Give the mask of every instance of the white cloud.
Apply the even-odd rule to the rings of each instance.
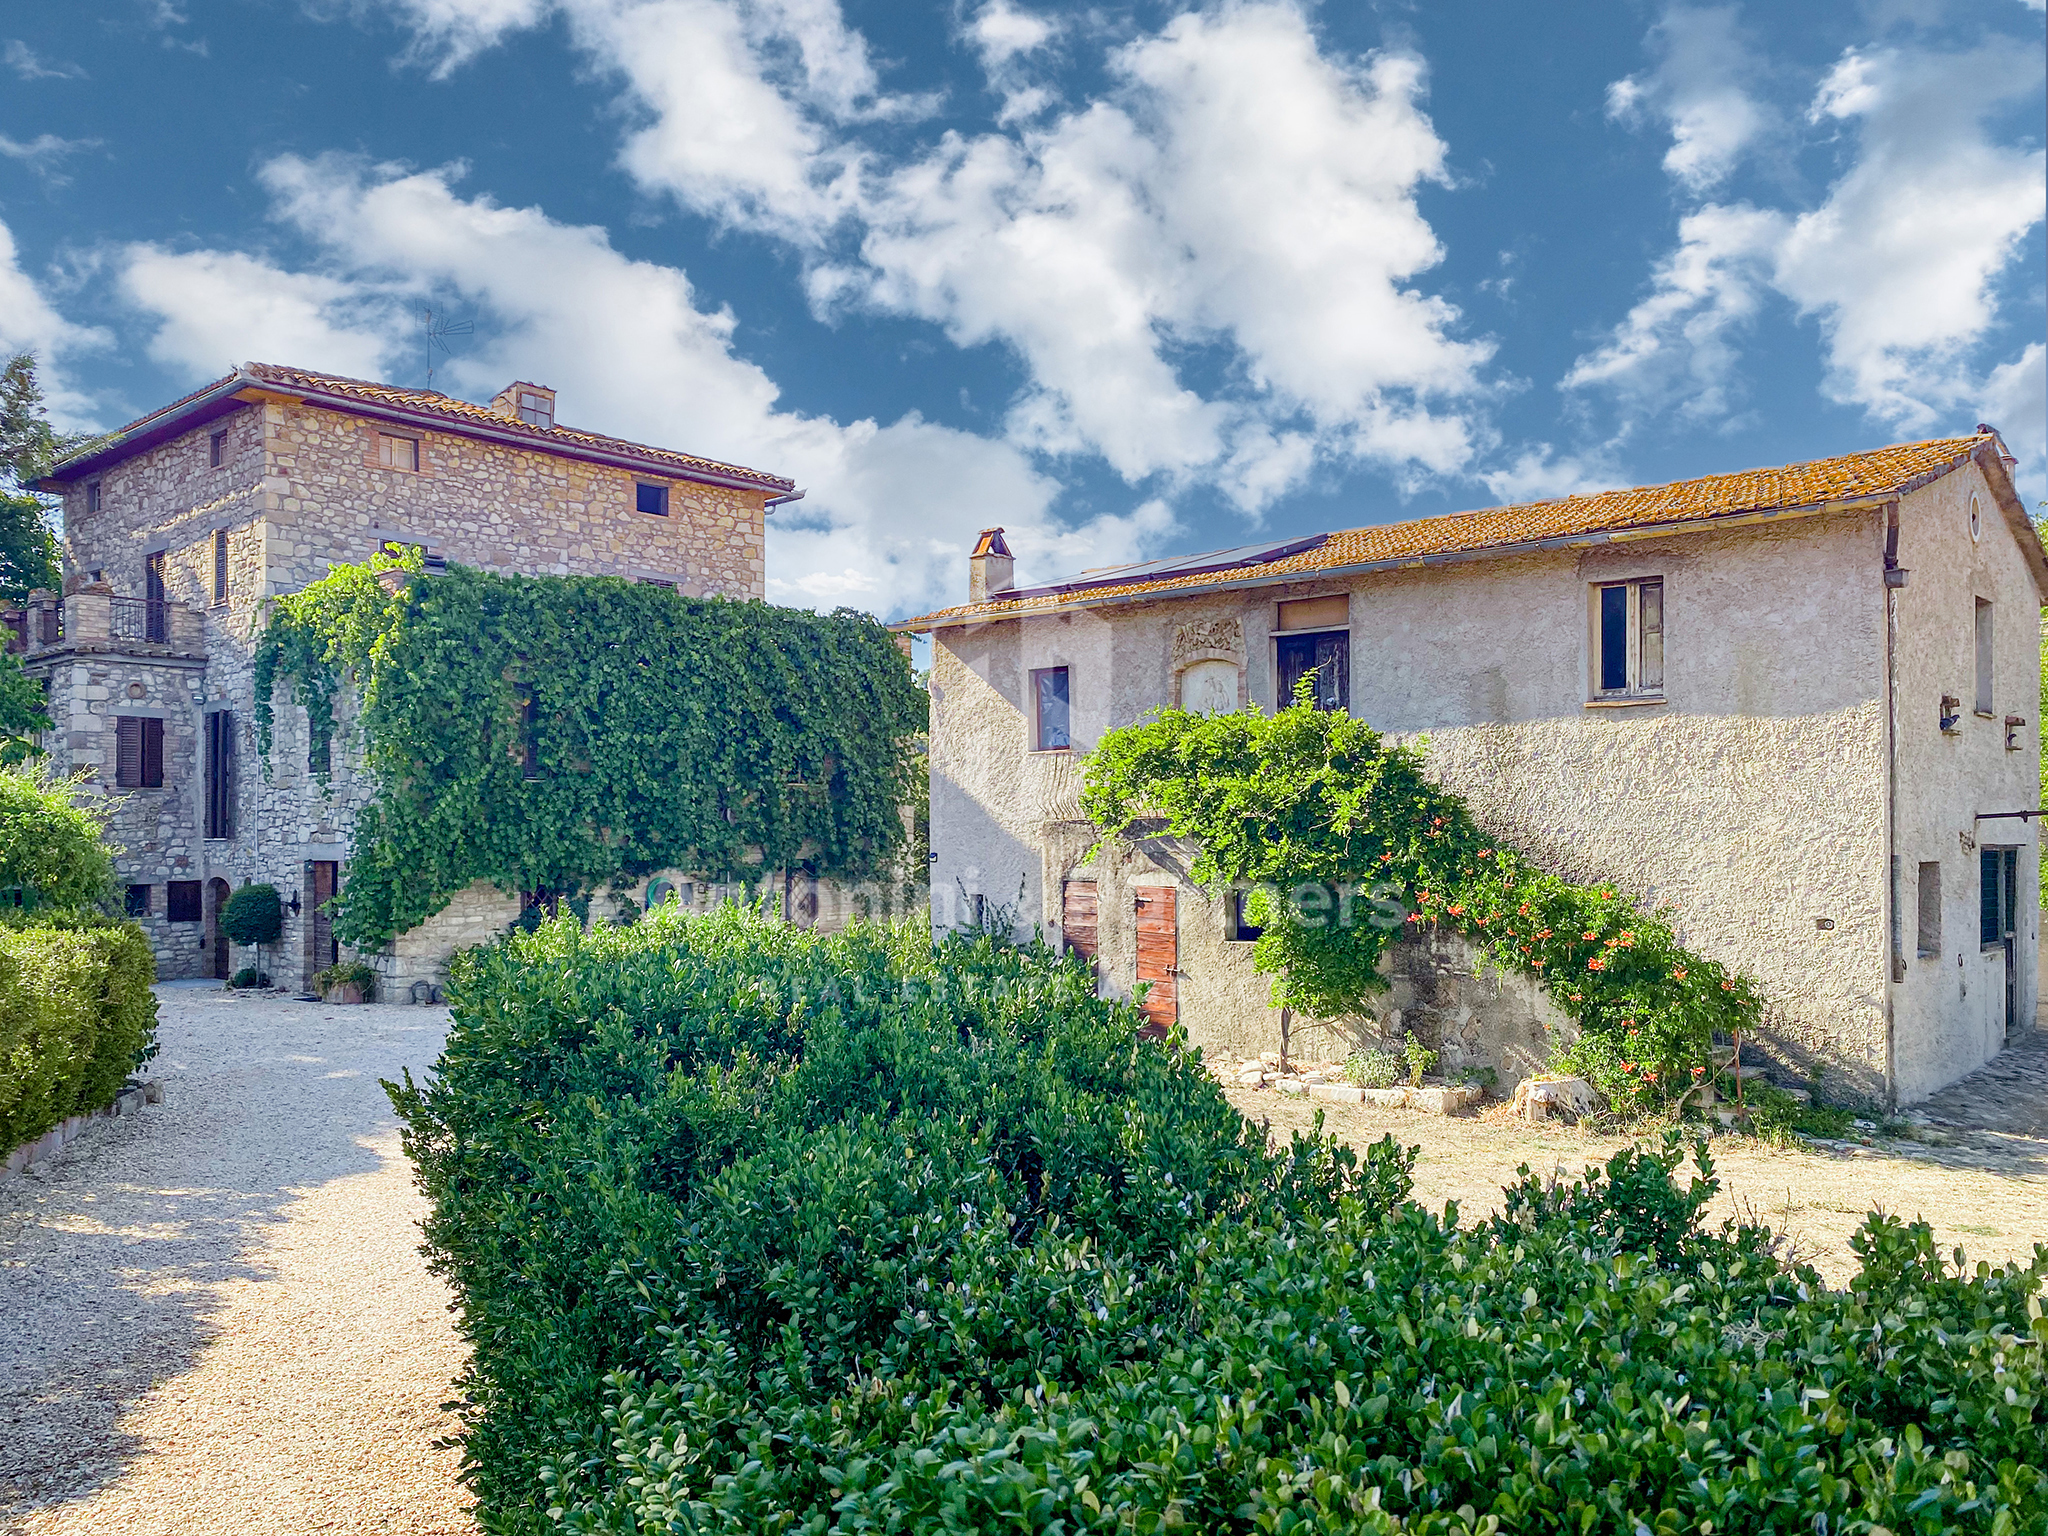
[[[770,519],[770,595],[782,601],[859,604],[895,614],[961,597],[970,524],[1004,522],[1023,561],[1086,550],[1105,559],[1135,558],[1171,524],[1149,508],[1066,528],[1051,513],[1059,489],[1013,447],[911,416],[890,424],[836,421],[777,409],[777,385],[732,348],[733,314],[702,308],[683,271],[622,256],[601,230],[556,223],[540,211],[458,196],[449,171],[406,174],[345,159],[281,157],[262,170],[280,218],[321,252],[312,270],[290,270],[243,253],[131,247],[120,276],[126,296],[159,321],[151,354],[200,378],[219,369],[225,357],[263,358],[336,371],[407,376],[411,316],[427,295],[459,296],[486,316],[471,349],[442,365],[449,389],[481,400],[514,377],[544,377],[559,390],[564,421],[792,475],[810,494]]]
[[[1567,390],[1608,390],[1621,406],[1624,430],[1641,416],[1673,410],[1688,420],[1716,420],[1732,411],[1743,397],[1738,341],[1753,321],[1769,290],[1772,260],[1784,237],[1788,222],[1782,214],[1746,206],[1708,205],[1681,220],[1679,246],[1654,269],[1650,294],[1635,305],[1602,346],[1578,358],[1561,384]]]
[[[1627,121],[1650,111],[1668,123],[1673,141],[1663,161],[1667,171],[1688,189],[1699,193],[1721,182],[1735,166],[1744,150],[1770,127],[1770,115],[1748,89],[1766,70],[1740,30],[1735,5],[1700,7],[1673,3],[1650,31],[1647,44],[1657,61],[1650,71],[1613,83],[1608,92],[1608,114]]]
[[[83,68],[74,62],[45,61],[24,41],[15,39],[8,41],[0,51],[0,57],[22,80],[51,79],[83,79],[87,77]]]
[[[1017,134],[950,135],[930,154],[884,177],[865,198],[864,270],[828,269],[813,278],[816,297],[861,293],[871,305],[934,320],[961,346],[1002,343],[1024,360],[1032,382],[1010,417],[1015,440],[1051,453],[1097,452],[1126,478],[1211,476],[1250,511],[1298,480],[1318,451],[1440,471],[1463,464],[1481,430],[1468,412],[1490,347],[1456,338],[1457,310],[1410,285],[1443,255],[1414,198],[1420,183],[1443,179],[1444,148],[1420,107],[1424,69],[1412,55],[1384,52],[1357,64],[1324,56],[1304,15],[1290,4],[1240,3],[1181,17],[1111,56],[1119,93]],[[1207,352],[1215,377],[1199,389],[1180,358]]]
[[[62,316],[30,275],[22,269],[12,231],[0,221],[0,359],[21,352],[33,352],[38,358],[38,376],[52,421],[62,430],[89,430],[101,425],[94,401],[71,381],[65,365],[67,358],[108,345],[112,337],[102,329],[77,325]]]
[[[1630,484],[1630,480],[1603,451],[1587,455],[1559,454],[1550,443],[1538,443],[1520,451],[1509,465],[1482,474],[1480,478],[1500,503],[1511,504],[1596,492]]]
[[[2025,236],[2048,212],[2048,161],[2041,152],[1992,143],[1982,121],[2001,101],[2038,87],[2038,59],[2012,47],[1991,46],[1963,54],[1901,49],[1846,53],[1820,89],[1813,115],[1858,124],[1860,156],[1819,208],[1798,216],[1777,258],[1775,282],[1806,311],[1820,317],[1826,341],[1829,395],[1911,430],[1926,428],[1974,392],[1967,352],[1995,319],[1995,282]]]
[[[2048,348],[2038,341],[2029,344],[2019,357],[1992,370],[1978,393],[1978,412],[1982,419],[2000,430],[2001,436],[2019,463],[2016,473],[2027,486],[2022,495],[2030,510],[2048,491],[2042,483],[2048,472]]]
[[[0,132],[0,156],[21,161],[51,185],[63,185],[68,179],[57,168],[59,162],[66,156],[97,145],[101,141],[94,139],[66,139],[46,132],[29,141],[18,141]]]
[[[498,43],[511,33],[537,26],[551,10],[549,0],[390,0],[391,6],[414,31],[412,57],[430,63],[436,77],[445,77],[477,54]]]
[[[1894,430],[1940,430],[1987,388],[1973,355],[1997,322],[1998,283],[2026,236],[2048,213],[2048,163],[2039,149],[1994,142],[1984,120],[2005,102],[2039,87],[2038,62],[2018,43],[1996,43],[1962,54],[1911,46],[1846,52],[1818,85],[1807,123],[1827,136],[1851,128],[1851,159],[1819,205],[1803,210],[1705,204],[1681,218],[1678,247],[1653,270],[1649,291],[1602,345],[1579,358],[1563,382],[1566,389],[1609,389],[1622,405],[1622,430],[1648,411],[1671,411],[1696,421],[1723,418],[1740,407],[1741,336],[1772,291],[1790,301],[1821,330],[1827,397],[1862,409]],[[1667,164],[1683,187],[1703,185],[1697,166],[1719,163],[1705,155]],[[1687,143],[1674,117],[1674,154]]]
[[[1043,16],[1019,9],[1004,0],[988,0],[969,23],[967,33],[986,69],[992,71],[1016,57],[1033,53],[1041,49],[1057,35],[1060,29],[1057,23]]]

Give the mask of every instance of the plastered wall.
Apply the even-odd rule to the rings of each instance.
[[[935,921],[958,920],[962,893],[1021,903],[1020,924],[1057,930],[1060,884],[1093,841],[1078,816],[1078,757],[1102,735],[1172,700],[1186,661],[1236,637],[1247,698],[1274,707],[1273,634],[1278,602],[1342,592],[1349,598],[1352,713],[1425,751],[1433,775],[1466,795],[1484,825],[1570,878],[1615,883],[1649,905],[1670,907],[1683,942],[1758,977],[1771,1001],[1767,1048],[1789,1075],[1824,1072],[1827,1092],[1849,1099],[1911,1098],[1981,1062],[1967,1012],[1888,994],[1890,925],[1884,509],[1864,508],[1735,529],[957,627],[935,635],[932,770]],[[1970,582],[1988,586],[2018,619],[2000,632],[2000,695],[2037,695],[2036,606],[2017,545],[2002,527],[1974,547],[1969,577],[1912,578],[1901,627],[1937,671],[1963,665]],[[1244,946],[1223,941],[1220,909],[1182,892],[1183,1017],[1193,1038],[1241,1050],[1277,1046],[1277,1021]],[[1901,761],[1903,824],[1931,817],[1953,844],[1957,809],[1987,798],[2037,805],[2037,751],[2004,752],[2002,719],[1972,742],[1926,741]],[[1662,702],[1616,707],[1593,703],[1592,584],[1655,576],[1665,581],[1666,685]],[[1501,978],[1473,977],[1469,954],[1391,960],[1414,996],[1424,970],[1464,979],[1449,1009],[1459,1035],[1475,1027],[1505,1073],[1555,1019]],[[1175,880],[1156,867],[1141,875],[1106,854],[1097,858],[1104,981],[1114,991],[1130,986],[1128,887],[1135,879]],[[1033,753],[1028,705],[1032,670],[1069,666],[1075,752]],[[1907,496],[1903,519],[1928,538],[1958,522],[1954,500],[1983,481],[1974,466]],[[2023,1014],[2032,1017],[2032,906],[2028,907]],[[1975,900],[1974,864],[1951,892],[1957,912]],[[1943,778],[1934,764],[1958,746],[1977,754]],[[1935,682],[1902,672],[1902,686],[1929,693]],[[2019,877],[2032,890],[2031,850]]]

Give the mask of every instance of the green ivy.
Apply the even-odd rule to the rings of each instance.
[[[1169,711],[1138,725],[1106,733],[1086,764],[1082,807],[1104,833],[1119,834],[1148,818],[1164,817],[1170,832],[1200,845],[1191,877],[1211,889],[1248,884],[1247,917],[1264,929],[1253,948],[1255,968],[1274,977],[1273,1003],[1325,1019],[1355,1013],[1387,984],[1377,969],[1382,953],[1406,925],[1425,922],[1458,932],[1502,968],[1534,978],[1581,1031],[1558,1064],[1584,1074],[1621,1106],[1649,1108],[1680,1098],[1709,1071],[1713,1033],[1755,1030],[1763,1002],[1754,982],[1681,947],[1663,912],[1642,911],[1613,886],[1582,886],[1548,873],[1479,828],[1462,798],[1430,781],[1418,751],[1390,745],[1362,721],[1312,707],[1305,697],[1270,717],[1251,710],[1216,717]]]
[[[277,598],[255,654],[256,723],[262,752],[272,751],[275,690],[287,683],[316,740],[334,732],[337,693],[346,684],[360,697],[354,723],[376,792],[357,818],[347,886],[335,902],[337,935],[364,949],[417,925],[473,881],[568,898],[669,868],[729,881],[802,862],[824,875],[854,881],[887,876],[906,842],[901,807],[914,800],[928,703],[891,636],[873,619],[846,609],[827,616],[754,602],[689,598],[669,589],[612,578],[499,576],[457,566],[427,578],[416,554],[339,568],[299,593]]]

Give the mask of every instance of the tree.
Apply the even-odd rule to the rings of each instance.
[[[45,770],[0,770],[0,900],[9,909],[86,911],[110,910],[115,875],[112,852],[103,838],[103,818],[97,808],[73,800],[74,781],[56,779]]]
[[[18,602],[37,589],[55,590],[61,581],[61,563],[48,501],[28,492],[27,487],[62,456],[86,442],[86,436],[59,434],[48,420],[32,353],[19,353],[0,368],[0,602]],[[40,689],[26,677],[15,657],[0,650],[0,767],[11,766],[41,753],[34,737],[49,727]]]
[[[257,947],[257,973],[262,973],[262,946],[276,942],[282,933],[282,906],[276,887],[267,884],[257,885],[251,884],[234,891],[222,907],[220,914],[221,931],[230,942]]]

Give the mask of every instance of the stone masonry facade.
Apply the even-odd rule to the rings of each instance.
[[[107,796],[118,873],[167,978],[228,974],[256,957],[223,949],[217,907],[239,885],[269,882],[287,902],[284,936],[262,959],[277,984],[300,988],[337,954],[313,911],[315,889],[344,885],[353,819],[374,791],[355,759],[346,696],[338,704],[331,776],[325,786],[310,769],[307,715],[279,690],[272,753],[259,757],[253,730],[253,650],[269,601],[394,544],[417,546],[427,557],[511,575],[605,575],[664,584],[692,596],[764,596],[764,519],[773,500],[794,488],[772,476],[580,432],[524,423],[447,397],[253,364],[129,428],[43,482],[64,501],[66,591],[34,596],[16,621],[26,670],[48,686],[53,729],[44,743],[58,771],[85,775],[85,793]],[[420,980],[436,985],[451,950],[501,933],[519,909],[518,898],[479,886],[373,958],[394,1001]],[[118,716],[161,720],[161,784],[116,784]],[[233,762],[227,816],[209,818],[208,730],[225,739]]]

